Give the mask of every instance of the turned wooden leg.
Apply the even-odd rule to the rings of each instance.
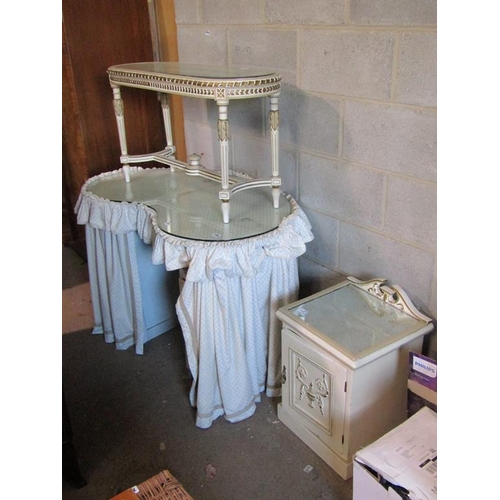
[[[169,101],[169,95],[164,93],[159,93],[161,106],[164,124],[165,132],[167,147],[173,147],[173,138],[171,121],[171,117]],[[176,170],[171,164],[170,168],[172,172]]]
[[[280,200],[280,188],[278,187],[272,187],[272,191],[273,205],[274,208],[279,208]]]
[[[222,200],[221,209],[222,209],[223,221],[225,224],[229,223],[229,212],[230,207],[229,200]]]
[[[271,152],[272,158],[271,162],[272,168],[272,175],[271,182],[272,186],[273,204],[274,208],[279,208],[279,187],[281,184],[281,180],[279,176],[279,119],[278,96],[269,96],[270,104],[269,119],[271,143]]]
[[[124,107],[119,86],[112,86],[114,101],[113,99],[114,108],[118,131],[121,153],[121,161],[123,166],[123,170],[126,182],[130,182],[130,171],[128,157],[126,134],[124,116]]]
[[[173,147],[173,139],[171,122],[171,118],[169,102],[169,95],[162,93],[160,95],[160,99],[165,130],[166,142],[168,147]]]
[[[218,123],[218,134],[220,147],[221,165],[221,190],[219,193],[219,197],[222,201],[222,207],[223,223],[229,223],[229,201],[230,197],[229,186],[229,130],[228,115],[227,115],[229,100],[217,100],[219,116]]]

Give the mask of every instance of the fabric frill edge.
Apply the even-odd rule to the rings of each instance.
[[[86,181],[82,188],[75,207],[78,224],[88,224],[93,228],[120,233],[136,231],[144,243],[153,245],[152,260],[155,265],[164,264],[167,270],[174,270],[189,267],[186,279],[192,281],[201,281],[212,278],[212,271],[216,269],[223,270],[226,274],[250,277],[255,275],[263,259],[267,256],[274,258],[287,259],[297,258],[306,251],[306,244],[314,239],[310,222],[304,212],[290,194],[283,194],[292,207],[290,214],[284,218],[277,228],[261,235],[232,241],[207,241],[193,240],[168,234],[159,227],[155,210],[139,202],[111,202],[88,191],[87,186],[98,179],[118,175],[123,169],[110,172],[105,172]],[[143,170],[143,167],[131,167],[131,170]]]

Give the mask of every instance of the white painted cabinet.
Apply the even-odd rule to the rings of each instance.
[[[387,287],[384,280],[362,281],[349,277],[345,282],[279,309],[276,316],[283,322],[282,337],[282,352],[283,374],[282,401],[278,406],[278,416],[296,435],[310,447],[344,479],[352,478],[352,458],[359,449],[371,443],[405,420],[407,413],[407,383],[409,350],[420,352],[424,335],[433,329],[432,321],[417,310],[403,290],[396,286]]]

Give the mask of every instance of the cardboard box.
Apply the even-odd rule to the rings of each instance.
[[[390,486],[392,485],[385,485],[381,483],[375,471],[372,470],[366,466],[354,461],[353,464],[353,500],[401,500],[401,495]]]
[[[375,442],[355,454],[353,466],[353,500],[388,500],[404,498],[414,500],[437,500],[437,413],[427,407],[423,407],[416,414]]]
[[[408,418],[425,406],[437,412],[437,364],[436,360],[415,352],[411,351],[409,355],[408,395]]]

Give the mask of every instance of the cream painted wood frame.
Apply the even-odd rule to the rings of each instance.
[[[113,66],[108,69],[109,80],[113,91],[114,106],[119,135],[121,151],[121,159],[126,182],[130,182],[129,167],[132,162],[137,163],[155,161],[184,171],[189,175],[196,175],[220,181],[221,187],[219,193],[224,224],[229,222],[229,202],[232,195],[242,190],[265,186],[271,186],[274,209],[279,207],[281,179],[279,175],[279,113],[278,100],[281,89],[281,76],[273,71],[256,68],[222,67],[165,62],[141,62]],[[264,179],[254,179],[242,182],[230,178],[229,167],[229,132],[228,107],[231,100],[249,99],[269,97],[269,122],[271,142],[271,177]],[[170,95],[216,100],[218,108],[218,119],[217,126],[220,149],[221,175],[202,167],[199,155],[190,155],[186,164],[175,157],[176,148],[173,143],[169,101]],[[166,147],[158,152],[136,155],[128,155],[123,102],[120,90],[122,86],[158,92],[162,108],[166,135]]]

